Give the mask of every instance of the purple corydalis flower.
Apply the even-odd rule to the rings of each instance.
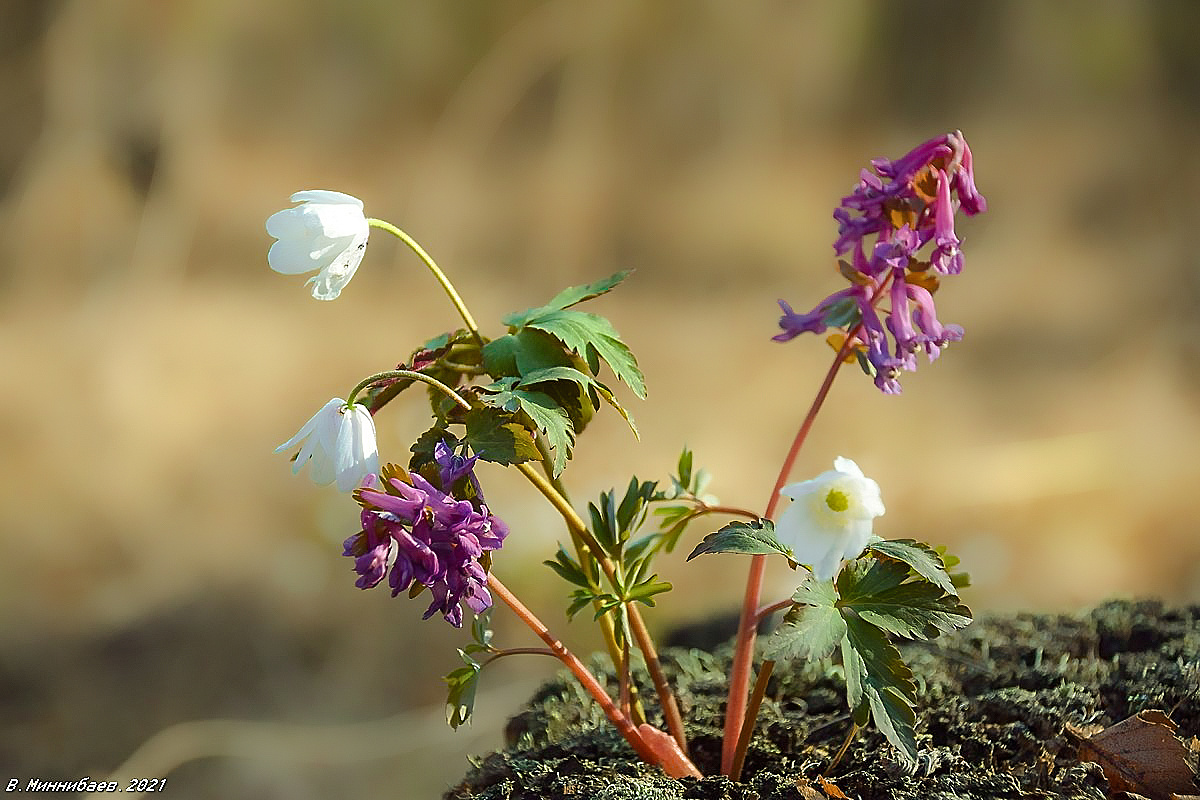
[[[388,467],[382,476],[374,476],[354,496],[363,507],[360,514],[361,530],[344,541],[344,555],[355,558],[354,571],[360,575],[355,585],[365,589],[377,585],[386,573],[393,597],[415,586],[429,587],[433,600],[423,617],[439,613],[451,624],[461,628],[463,616],[460,602],[478,614],[490,607],[492,598],[486,587],[488,573],[480,561],[489,552],[500,549],[509,531],[504,522],[490,513],[479,492],[476,502],[461,500],[436,487],[420,475]],[[477,486],[472,470],[475,458],[453,457],[460,460],[442,459],[454,469],[446,474],[457,480],[465,477]],[[442,455],[451,454],[447,445]]]
[[[783,314],[778,323],[783,332],[772,338],[785,342],[803,333],[821,333],[830,327],[842,329],[847,337],[829,340],[836,346],[845,341],[884,393],[900,393],[899,372],[916,370],[916,353],[923,350],[932,362],[949,342],[962,339],[962,327],[942,324],[937,317],[932,294],[938,287],[937,275],[960,274],[963,264],[961,242],[953,225],[958,209],[969,216],[986,210],[986,202],[975,185],[972,153],[960,131],[929,139],[898,159],[874,159],[871,170],[863,170],[852,193],[843,198],[833,215],[840,228],[834,247],[836,255],[851,253],[850,261],[839,261],[841,273],[853,286],[831,294],[808,313],[798,313],[780,299]],[[890,304],[881,318],[875,307],[886,297]]]

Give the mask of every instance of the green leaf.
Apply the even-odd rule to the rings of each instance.
[[[913,706],[916,701],[916,690],[911,671],[902,661],[899,651],[891,645],[882,631],[865,621],[854,617],[843,617],[848,628],[841,646],[847,685],[847,696],[856,724],[863,725],[872,717],[877,727],[910,763],[915,762],[917,751],[914,729],[916,718]]]
[[[455,448],[460,442],[457,436],[449,432],[444,422],[439,422],[419,436],[410,448],[413,455],[409,463],[409,470],[418,471],[426,464],[434,462],[434,450],[439,443],[445,441],[450,448]]]
[[[473,710],[479,675],[481,667],[462,650],[458,650],[459,654],[466,663],[466,666],[457,668],[443,677],[448,686],[447,707],[447,722],[454,729],[469,721]]]
[[[686,447],[682,450],[677,467],[678,472],[677,479],[678,484],[685,490],[690,486],[692,477],[693,455],[692,451]]]
[[[512,412],[519,411],[527,416],[536,430],[545,436],[547,444],[553,449],[552,473],[555,478],[562,472],[574,444],[574,432],[568,414],[545,393],[515,387],[516,378],[509,377],[483,388],[480,398],[486,405]]]
[[[519,328],[526,324],[527,320],[543,312],[553,310],[561,310],[604,294],[615,288],[631,274],[633,270],[623,270],[599,281],[587,285],[569,287],[558,294],[545,305],[508,315],[502,321],[507,325]]]
[[[532,434],[525,427],[514,420],[513,414],[496,408],[488,407],[470,410],[465,416],[466,439],[475,454],[483,460],[507,466],[513,464],[537,460],[541,458]]]
[[[938,586],[948,594],[956,594],[955,587],[945,568],[947,566],[936,550],[925,544],[911,539],[880,541],[868,544],[867,549],[882,556],[905,563],[915,572],[929,582]]]
[[[860,617],[873,625],[906,638],[931,639],[942,633],[964,627],[972,621],[971,611],[959,602],[957,595],[947,594],[939,587],[923,580],[906,580],[909,574],[907,565],[898,561],[873,561],[866,571],[857,563],[839,575],[837,584],[841,598],[840,605],[851,609]]]
[[[591,313],[568,310],[547,310],[539,313],[524,322],[524,327],[540,330],[553,336],[570,350],[585,359],[593,375],[598,375],[600,358],[604,360],[617,378],[627,384],[639,398],[645,399],[646,394],[644,376],[638,367],[636,359],[607,319]]]
[[[582,567],[560,544],[555,560],[547,560],[543,563],[551,568],[565,580],[575,585],[586,589],[591,587],[593,582],[584,571]]]
[[[657,575],[653,575],[631,587],[627,593],[626,600],[641,602],[653,608],[655,604],[652,598],[655,595],[668,591],[672,589],[672,583],[657,580]]]
[[[716,532],[706,536],[688,557],[688,561],[700,555],[710,553],[773,554],[779,554],[787,557],[790,563],[795,564],[791,551],[774,537],[774,523],[766,519],[758,519],[750,522],[738,521],[730,523]]]
[[[482,350],[483,368],[495,378],[524,376],[541,369],[572,365],[572,360],[559,341],[548,334],[533,330],[522,330],[516,333],[505,335],[486,344]]]
[[[776,661],[801,659],[816,660],[828,658],[846,634],[847,626],[840,610],[836,604],[838,598],[831,581],[815,581],[811,577],[802,584],[793,597],[794,604],[785,617],[783,623],[766,642],[765,657]]]

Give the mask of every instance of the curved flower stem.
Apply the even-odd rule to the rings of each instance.
[[[679,708],[673,692],[662,670],[655,646],[636,605],[630,602],[626,607],[631,631],[646,663],[647,669],[655,686],[669,731],[682,750],[686,751],[686,737]],[[615,568],[585,524],[571,506],[535,468],[526,463],[517,465],[518,470],[543,494],[560,513],[572,535],[585,545],[610,581],[615,578]]]
[[[378,228],[394,235],[407,245],[424,263],[438,281],[462,318],[466,326],[480,345],[484,343],[477,324],[455,288],[433,259],[414,239],[401,229],[383,220],[369,217],[367,221],[370,227]]]
[[[747,689],[757,630],[758,619],[757,610],[760,603],[762,581],[765,571],[766,555],[754,555],[751,559],[732,664],[727,705],[722,754],[722,774],[731,775],[740,734],[745,720],[747,708]],[[773,488],[763,518],[772,518],[779,500],[779,492],[784,486],[800,450],[843,362],[860,328],[856,327],[847,336],[837,353],[788,451]]]
[[[558,639],[554,637],[542,622],[511,593],[493,574],[488,573],[488,586],[517,616],[523,622],[537,634],[559,660],[568,668],[583,687],[596,701],[609,719],[642,759],[652,764],[661,764],[660,759],[642,736],[629,718],[619,710],[605,690],[579,659],[570,652]]]
[[[374,374],[362,380],[351,391],[347,399],[348,406],[354,404],[356,396],[367,387],[381,381],[405,378],[416,381],[423,382],[437,389],[466,410],[470,410],[471,406],[465,399],[450,387],[433,377],[417,371],[399,369],[401,370],[390,370]]]

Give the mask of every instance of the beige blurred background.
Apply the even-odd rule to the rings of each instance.
[[[645,403],[622,393],[644,432],[639,444],[607,413],[582,438],[567,478],[578,504],[630,476],[665,477],[685,442],[715,475],[712,490],[725,502],[761,509],[784,452],[831,356],[818,337],[773,345],[778,297],[804,308],[842,285],[832,267],[833,209],[870,157],[897,156],[927,137],[960,127],[970,139],[989,213],[960,222],[967,268],[938,294],[941,319],[964,325],[966,340],[904,380],[904,395],[885,398],[854,370],[840,377],[794,473],[808,478],[845,454],[881,483],[888,509],[876,531],[948,544],[976,579],[965,600],[976,609],[1074,610],[1120,594],[1199,602],[1200,265],[1192,238],[1200,224],[1200,5],[1179,2],[661,2],[362,2],[194,0],[3,0],[0,20],[0,779],[102,777],[154,733],[180,721],[230,717],[269,724],[235,733],[179,728],[122,781],[196,755],[168,776],[173,797],[433,797],[467,769],[463,754],[498,747],[502,723],[554,664],[510,658],[485,678],[477,724],[452,735],[441,721],[442,682],[466,637],[437,620],[419,621],[423,605],[356,589],[339,543],[356,525],[352,500],[295,476],[272,450],[325,402],[457,322],[421,264],[378,231],[358,275],[336,303],[315,302],[295,279],[267,269],[264,220],[300,188],[345,190],[417,237],[451,275],[487,331],[506,312],[543,302],[561,288],[636,266],[635,277],[592,309],[609,315],[640,358],[651,390]],[[560,534],[553,515],[513,475],[484,469],[490,500],[515,530],[495,569],[582,651],[596,644],[582,618],[568,626],[559,609],[567,588],[540,564]],[[656,631],[735,607],[744,567],[716,557],[685,565],[677,552],[661,568],[677,588],[650,617]],[[383,456],[400,462],[425,419],[416,395],[379,416]],[[500,615],[497,640],[515,647],[531,640]],[[772,573],[772,597],[789,591],[788,574]]]

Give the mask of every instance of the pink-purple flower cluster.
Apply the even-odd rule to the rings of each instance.
[[[834,248],[837,256],[849,254],[849,260],[839,260],[840,271],[852,285],[827,297],[807,314],[796,313],[785,300],[778,301],[784,313],[779,322],[783,332],[773,339],[786,342],[804,332],[821,333],[831,327],[842,329],[850,339],[850,345],[883,393],[900,393],[899,371],[916,369],[918,351],[924,351],[931,362],[949,342],[961,340],[962,327],[942,324],[937,317],[933,299],[941,275],[959,274],[964,261],[953,223],[958,209],[971,216],[986,210],[986,202],[975,186],[971,151],[960,131],[932,138],[898,160],[877,159],[871,162],[874,172],[864,169],[853,193],[843,199],[834,214],[840,229]],[[890,308],[876,308],[886,295]],[[830,340],[840,348],[845,339]]]
[[[441,490],[416,472],[406,472],[390,465],[380,476],[369,476],[364,487],[354,493],[361,506],[361,530],[344,541],[344,555],[355,559],[356,585],[364,589],[375,587],[387,574],[393,597],[417,585],[429,588],[433,599],[423,618],[439,613],[452,625],[461,628],[463,619],[462,602],[477,615],[493,605],[487,585],[488,553],[500,548],[509,530],[504,522],[489,512],[473,472],[475,458],[457,457],[443,441],[434,450]],[[450,492],[456,484],[471,487],[474,500],[457,499]]]

